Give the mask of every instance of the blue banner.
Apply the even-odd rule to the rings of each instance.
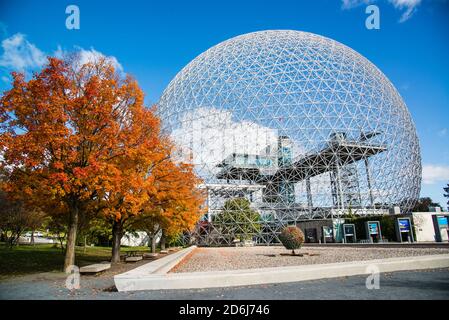
[[[400,232],[410,232],[410,220],[408,219],[398,219],[398,221]]]

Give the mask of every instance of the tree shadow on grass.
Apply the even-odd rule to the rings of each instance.
[[[64,254],[60,248],[53,247],[53,245],[21,245],[11,248],[9,248],[4,245],[0,245],[0,279],[12,276],[24,275],[33,273],[52,272],[62,272],[64,261]],[[76,265],[80,267],[88,264],[111,260],[111,255],[110,248],[90,248],[76,247]]]

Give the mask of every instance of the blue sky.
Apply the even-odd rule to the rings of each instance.
[[[105,55],[115,57],[124,70],[136,77],[146,94],[148,104],[155,103],[168,83],[180,69],[199,54],[221,41],[252,31],[272,29],[291,29],[311,32],[332,38],[353,48],[378,66],[394,84],[404,99],[414,119],[420,140],[423,166],[423,182],[421,195],[431,197],[442,204],[446,202],[442,188],[449,179],[449,1],[391,0],[366,1],[354,0],[328,0],[300,1],[296,0],[254,1],[247,0],[211,1],[105,1],[58,0],[36,1],[15,0],[0,2],[0,90],[5,91],[9,87],[8,72],[19,69],[28,72],[39,68],[45,60],[45,55],[53,55],[59,50],[83,49],[87,52],[97,51]],[[374,3],[380,8],[380,30],[367,30],[365,24],[367,3]],[[65,9],[70,4],[76,4],[80,10],[80,30],[68,30],[65,25],[66,16]]]

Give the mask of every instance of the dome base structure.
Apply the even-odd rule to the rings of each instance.
[[[285,30],[253,32],[222,42],[203,53],[182,69],[165,90],[158,104],[158,112],[162,120],[164,131],[169,134],[177,147],[178,160],[192,163],[203,182],[199,187],[207,191],[207,212],[189,238],[198,245],[233,245],[236,241],[263,244],[279,242],[278,235],[283,227],[306,220],[338,218],[347,215],[387,215],[392,207],[399,207],[403,213],[411,209],[419,196],[421,180],[421,161],[419,143],[413,122],[405,104],[397,91],[384,74],[365,58],[353,50],[333,40],[309,33]]]

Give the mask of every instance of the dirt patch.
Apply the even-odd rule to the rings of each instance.
[[[108,287],[102,290],[104,292],[118,292],[118,291],[115,285],[114,286]]]

